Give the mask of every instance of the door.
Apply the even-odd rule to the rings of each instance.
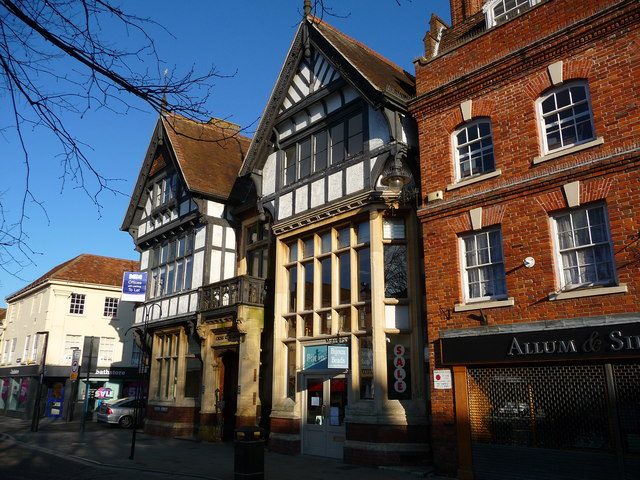
[[[238,381],[238,354],[236,350],[226,350],[220,357],[218,361],[218,387],[215,392],[216,399],[217,433],[217,437],[223,441],[232,441],[235,428],[236,413],[237,407]]]
[[[335,458],[343,458],[343,449],[345,438],[344,416],[347,403],[347,379],[344,375],[336,376],[309,375],[305,377],[305,392],[306,396],[303,429],[303,454],[323,456]]]

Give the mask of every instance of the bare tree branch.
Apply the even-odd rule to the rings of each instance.
[[[106,0],[0,0],[0,102],[8,104],[3,110],[14,111],[9,125],[0,125],[0,132],[10,133],[20,145],[23,159],[6,159],[24,172],[24,188],[18,212],[6,210],[8,192],[0,195],[0,269],[15,276],[28,264],[33,263],[34,251],[29,247],[24,225],[33,206],[41,210],[49,222],[43,203],[32,190],[31,181],[32,160],[24,132],[42,129],[53,134],[60,148],[60,187],[63,191],[68,182],[85,193],[101,215],[101,196],[105,193],[122,194],[117,187],[118,179],[105,178],[85,154],[89,147],[77,139],[67,128],[64,120],[69,113],[81,118],[90,111],[104,109],[123,114],[138,108],[131,100],[137,98],[157,112],[168,111],[199,121],[209,120],[205,107],[214,84],[213,80],[222,77],[213,66],[199,75],[193,66],[182,75],[166,74],[167,68],[158,55],[149,28],[162,28],[150,19],[127,14]],[[105,34],[118,28],[127,39],[125,48],[112,42]]]

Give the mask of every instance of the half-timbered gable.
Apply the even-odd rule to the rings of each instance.
[[[211,288],[203,294],[203,288],[237,277],[239,239],[236,235],[237,224],[242,219],[236,219],[232,211],[249,197],[251,184],[237,177],[250,140],[239,133],[239,126],[218,119],[202,124],[174,114],[163,113],[157,123],[132,196],[122,229],[130,232],[141,256],[141,270],[147,273],[146,301],[137,308],[136,321],[144,330],[143,335],[149,348],[149,405],[162,406],[160,410],[148,408],[147,431],[164,435],[193,434],[198,428],[198,414],[203,411],[213,412],[215,399],[213,390],[205,387],[212,369],[203,369],[203,361],[211,362],[201,343],[208,340],[198,330],[200,311],[211,308],[201,297],[211,294]],[[233,303],[228,292],[225,305]],[[184,417],[192,420],[176,422]]]
[[[255,181],[261,208],[268,213],[274,238],[273,399],[269,445],[271,450],[343,458],[348,462],[385,464],[423,460],[428,449],[422,333],[420,279],[416,215],[413,201],[417,191],[415,126],[407,113],[407,103],[414,93],[414,77],[371,50],[312,15],[306,15],[297,31],[241,170]]]

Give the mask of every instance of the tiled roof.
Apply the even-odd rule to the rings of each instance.
[[[222,120],[213,120],[208,123],[199,123],[175,114],[165,113],[162,117],[162,121],[176,156],[188,188],[191,192],[199,192],[227,199],[230,195],[251,140],[238,132],[239,127]]]
[[[17,296],[50,280],[58,280],[89,284],[93,284],[113,286],[118,286],[122,285],[123,275],[124,271],[139,271],[139,262],[135,261],[94,255],[90,254],[82,254],[53,268],[44,275],[24,288],[13,294],[7,297],[8,301]]]
[[[415,77],[379,54],[361,43],[339,31],[317,17],[309,16],[308,18],[311,25],[335,47],[375,88],[381,92],[390,89],[410,98],[415,95]]]

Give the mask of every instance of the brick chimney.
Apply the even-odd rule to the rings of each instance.
[[[484,0],[450,0],[451,15],[452,27],[469,17],[481,11]]]

